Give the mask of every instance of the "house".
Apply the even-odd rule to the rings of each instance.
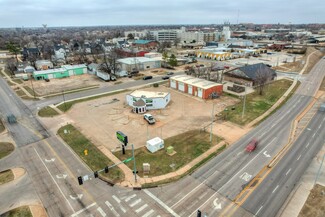
[[[41,53],[39,49],[37,48],[28,48],[24,47],[22,52],[23,58],[23,60],[25,60],[30,57],[34,57],[36,58],[40,57]]]
[[[122,70],[130,72],[134,70],[142,70],[160,68],[161,66],[161,62],[162,61],[151,58],[141,57],[133,57],[135,58],[129,57],[131,58],[125,58],[117,60],[117,61],[121,66],[121,70]]]
[[[92,63],[87,66],[88,72],[88,74],[92,74],[95,75],[100,65],[101,64],[94,63]]]
[[[263,76],[267,76],[269,81],[270,80],[274,80],[276,76],[276,72],[274,70],[262,63],[258,63],[258,64],[249,65],[233,69],[224,73],[224,80],[232,82],[234,82],[248,86],[255,86],[256,84],[256,80],[260,75]]]
[[[120,57],[144,57],[145,54],[149,52],[145,51],[139,50],[133,50],[125,48],[121,49],[118,49],[117,52]]]
[[[178,76],[174,76],[169,79],[169,83],[170,87],[184,93],[194,96],[196,96],[202,99],[208,99],[213,97],[211,96],[221,95],[223,90],[223,86],[221,83],[211,82],[213,81],[208,81],[204,79],[196,78],[191,76],[185,75],[176,75]]]
[[[63,78],[75,75],[79,75],[87,73],[87,69],[86,65],[82,64],[80,65],[64,65],[60,67],[62,68],[53,69],[38,71],[34,71],[33,74],[34,79],[39,80],[46,79],[59,78]]]
[[[53,63],[51,61],[47,60],[37,60],[35,63],[36,70],[43,70],[52,69],[53,67]]]

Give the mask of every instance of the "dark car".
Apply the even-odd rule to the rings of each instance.
[[[165,80],[169,79],[171,77],[167,76],[163,76],[162,79]]]
[[[167,75],[169,76],[174,74],[174,72],[168,72]]]
[[[144,75],[143,80],[148,80],[154,78],[151,76],[145,76]]]
[[[51,81],[47,78],[43,79],[47,82]]]

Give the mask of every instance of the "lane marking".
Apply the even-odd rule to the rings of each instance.
[[[137,213],[141,212],[141,211],[147,207],[148,207],[148,204],[145,204],[136,210],[134,211]]]
[[[171,214],[175,217],[181,217],[176,213],[169,207],[163,202],[149,191],[146,189],[144,189],[144,192],[153,199],[160,205],[165,209]]]
[[[102,216],[103,217],[107,216],[106,215],[106,214],[102,209],[101,207],[98,207],[97,210]]]
[[[309,142],[306,146],[307,149],[310,144]]]
[[[151,210],[144,215],[141,217],[147,217],[151,215],[153,212],[154,214],[154,210]]]
[[[196,209],[195,210],[194,212],[189,215],[191,216],[196,213],[197,213],[197,209],[198,210],[202,207],[209,201],[210,201],[210,199],[214,197],[214,196],[218,194],[218,192],[216,192],[211,196],[209,196],[211,197],[207,199],[209,200],[207,200],[200,206]]]
[[[280,185],[277,185],[272,192],[273,193],[276,191],[279,186]]]
[[[90,208],[91,208],[91,207],[96,205],[96,202],[95,202],[91,204],[85,208],[82,209],[71,215],[71,217],[73,217],[77,216],[81,213]]]
[[[112,194],[113,199],[118,203],[122,202],[121,201],[117,196],[113,195]]]
[[[110,204],[107,200],[105,203],[114,214],[116,217],[117,217],[121,216],[117,213],[112,205],[113,204]]]
[[[130,207],[133,207],[141,202],[142,200],[140,197],[139,199],[135,201],[131,204],[130,203]]]
[[[297,161],[301,158],[301,155],[299,155],[299,158],[298,156]]]
[[[50,172],[48,168],[44,162],[35,148],[34,149],[34,150],[38,156],[44,166],[52,179],[55,184],[66,201],[73,212],[74,214],[75,212],[75,211],[72,206],[68,200],[65,196],[63,192],[54,178]]]
[[[262,205],[258,210],[255,215],[257,216],[259,212],[260,212],[263,207]]]
[[[199,196],[200,201],[208,192],[209,191],[205,191],[204,193]]]
[[[119,208],[123,211],[121,212],[126,213],[126,210],[121,203],[121,201],[117,196],[113,195],[112,194],[113,199],[118,203],[119,203]]]
[[[287,171],[286,176],[290,173],[291,169],[291,168]]]
[[[218,198],[216,198],[213,202],[213,203],[215,207],[215,209],[221,209],[222,207],[221,203],[216,202],[218,201]]]
[[[314,133],[312,137],[313,139],[315,137],[316,133]]]
[[[127,202],[133,198],[136,197],[136,194],[134,194],[130,196],[125,199],[125,202]]]

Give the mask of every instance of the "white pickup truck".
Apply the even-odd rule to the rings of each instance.
[[[151,114],[144,114],[144,119],[150,124],[154,124],[155,122],[155,120]]]

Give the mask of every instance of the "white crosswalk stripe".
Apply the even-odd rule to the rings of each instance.
[[[112,196],[117,203],[119,204],[119,208],[121,209],[123,213],[126,213],[126,210],[121,203],[121,201],[117,196],[113,195]]]
[[[125,199],[125,202],[127,202],[131,200],[132,198],[136,197],[136,194],[134,194],[130,196]]]
[[[117,203],[120,203],[121,201],[117,196],[113,195],[112,196],[114,200],[116,200]]]
[[[107,216],[106,215],[106,214],[102,209],[101,207],[98,207],[97,210],[102,216],[103,217]]]
[[[120,217],[120,216],[116,211],[112,205],[113,204],[110,204],[107,200],[105,203],[114,214],[116,217]]]
[[[135,212],[138,213],[145,209],[147,206],[148,208],[148,204],[144,204],[144,205],[137,209]]]
[[[140,198],[129,205],[131,206],[129,207],[133,207],[141,202],[143,200]]]
[[[155,212],[153,211],[155,210],[150,210],[150,211],[143,215],[142,217],[148,217]]]

